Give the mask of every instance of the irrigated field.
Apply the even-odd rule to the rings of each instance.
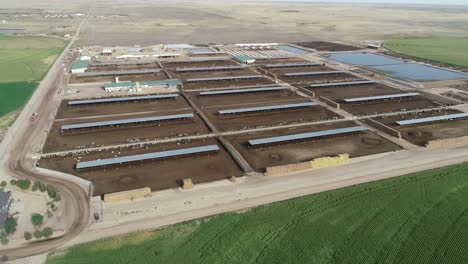
[[[62,50],[65,45],[64,41],[58,39],[32,36],[19,36],[0,35],[0,118],[4,115],[10,113],[10,117],[2,120],[2,126],[0,126],[0,135],[4,133],[5,129],[10,125],[7,121],[11,122],[15,119],[11,117],[11,113],[21,107],[31,95],[37,85],[37,81],[41,80],[43,76],[56,57]]]
[[[388,41],[384,45],[387,49],[407,55],[433,61],[444,64],[450,64],[464,67],[468,67],[468,38],[432,37],[434,38],[407,38]]]
[[[359,185],[259,207],[244,213],[229,213],[206,219],[190,221],[160,230],[141,232],[97,241],[73,247],[65,251],[50,254],[47,264],[110,263],[114,264],[129,263],[243,263],[282,263],[361,263],[468,263],[468,205],[466,201],[468,197],[468,163],[425,172]]]

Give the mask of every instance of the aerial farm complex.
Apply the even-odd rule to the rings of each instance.
[[[468,109],[464,95],[466,74],[384,54],[378,50],[327,42],[308,42],[294,44],[272,43],[217,45],[166,44],[147,47],[85,47],[76,49],[65,74],[67,85],[60,91],[62,99],[52,119],[35,166],[46,169],[63,172],[92,182],[92,195],[107,201],[138,198],[160,190],[175,188],[189,189],[198,184],[222,180],[235,182],[237,178],[260,174],[268,176],[343,164],[354,158],[407,149],[425,149],[459,145],[468,140]],[[448,89],[433,89],[442,85]]]

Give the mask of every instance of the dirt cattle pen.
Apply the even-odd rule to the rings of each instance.
[[[68,100],[63,101],[60,106],[56,118],[59,119],[93,117],[111,115],[131,114],[147,112],[153,112],[161,115],[171,111],[184,110],[191,111],[191,108],[182,96],[178,95],[176,97],[150,100],[129,101],[105,103],[98,103],[74,105],[70,105]],[[106,97],[106,99],[119,98],[123,98],[121,97]],[[125,97],[130,99],[133,97]],[[93,98],[97,100],[101,98]]]
[[[189,92],[187,93],[195,103],[203,108],[208,107],[239,105],[254,103],[275,102],[282,103],[303,98],[292,91],[289,88],[280,86],[272,85],[274,86],[249,87],[238,89],[227,89],[212,91],[203,91]]]
[[[220,111],[227,111],[235,109],[242,109],[273,106],[281,106],[293,104],[301,104],[309,101],[305,99],[300,99],[292,101],[284,102],[247,104],[237,105],[230,105],[211,107],[205,107],[203,110],[207,116],[216,127],[223,131],[245,130],[247,129],[267,127],[276,126],[296,124],[341,118],[340,116],[319,105],[300,107],[296,107],[288,109],[278,109],[263,111],[255,111],[242,113],[224,114],[220,114]]]
[[[225,58],[227,59],[218,59],[202,60],[198,59],[188,60],[179,60],[165,61],[161,61],[163,67],[170,69],[180,68],[187,67],[208,67],[229,66],[233,66],[240,65],[233,60]]]
[[[178,187],[183,180],[190,177],[195,184],[224,179],[234,176],[239,177],[242,172],[221,145],[214,138],[195,141],[184,141],[153,145],[147,145],[141,148],[124,148],[112,150],[43,158],[38,162],[38,166],[75,175],[94,183],[94,195],[98,195],[146,187],[150,187],[152,191]],[[120,157],[126,157],[136,155],[199,147],[216,145],[220,150],[203,153],[198,153],[187,155],[180,155],[171,157],[150,159],[84,169],[75,169],[78,162],[99,160]]]
[[[264,172],[267,167],[298,163],[312,160],[316,158],[334,156],[343,153],[347,153],[352,157],[356,157],[392,151],[400,150],[401,148],[369,130],[361,132],[333,136],[329,136],[312,139],[306,139],[290,141],[276,144],[271,144],[261,147],[253,147],[248,144],[249,139],[250,140],[312,132],[357,126],[351,122],[337,122],[290,129],[283,129],[238,135],[227,137],[234,146],[246,159],[249,164],[258,172]]]
[[[200,78],[210,78],[228,76],[238,76],[255,75],[256,73],[246,67],[242,67],[240,66],[232,69],[226,68],[232,66],[223,66],[219,67],[207,67],[209,68],[194,67],[186,68],[188,67],[181,68],[177,68],[169,71],[171,75],[175,78],[181,79]],[[200,69],[208,69],[204,71],[197,71]],[[215,70],[207,70],[211,68]],[[189,71],[191,68],[194,71]],[[182,70],[186,70],[188,71],[180,71]]]
[[[267,70],[274,74],[280,79],[286,82],[294,84],[304,84],[306,85],[310,83],[337,82],[335,81],[348,81],[359,80],[360,78],[348,72],[336,70],[326,66],[312,66],[314,67],[290,68],[272,68]]]
[[[87,72],[112,71],[134,70],[149,69],[159,69],[160,67],[158,63],[156,62],[125,62],[127,63],[119,62],[114,62],[116,63],[108,62],[104,62],[100,63],[91,63],[88,67]]]
[[[303,47],[310,48],[314,49],[318,51],[353,51],[362,49],[362,48],[355,46],[347,45],[338,43],[321,41],[314,41],[312,42],[303,42],[295,43],[295,44]]]
[[[372,118],[375,120],[400,132],[403,138],[416,145],[425,146],[428,142],[436,140],[443,140],[453,138],[464,137],[468,136],[468,117],[452,119],[421,123],[404,125],[398,125],[397,121],[418,119],[423,118],[442,116],[461,113],[459,111],[447,109],[442,109],[435,111],[427,111],[415,113],[411,113],[402,115],[397,115]]]
[[[223,79],[216,80],[194,81],[190,81],[190,79],[185,79],[183,83],[183,88],[188,91],[191,90],[209,89],[220,88],[229,88],[251,86],[257,86],[274,84],[275,82],[263,76],[259,76],[258,78],[239,78],[242,76],[231,76],[225,75],[215,78],[221,78],[225,77],[229,78],[231,77],[235,77],[238,79],[229,79],[221,80]],[[252,76],[256,76],[259,74],[255,74]]]
[[[72,74],[69,81],[71,84],[82,83],[99,83],[114,82],[118,76],[119,81],[129,81],[133,82],[140,81],[144,81],[163,80],[168,79],[168,76],[162,71],[157,72],[153,73],[133,74],[123,74],[126,72],[124,71],[121,73],[103,76],[80,76],[80,74]],[[99,72],[94,72],[97,73]]]

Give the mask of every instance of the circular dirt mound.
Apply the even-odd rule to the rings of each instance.
[[[379,139],[366,137],[363,137],[361,141],[365,144],[368,145],[379,145],[383,142]]]

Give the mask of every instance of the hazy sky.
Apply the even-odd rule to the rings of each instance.
[[[406,4],[415,4],[438,5],[468,5],[468,0],[293,0],[290,2],[331,2],[354,3],[385,3]],[[259,0],[262,1],[278,1],[287,2],[289,1],[281,0]]]

